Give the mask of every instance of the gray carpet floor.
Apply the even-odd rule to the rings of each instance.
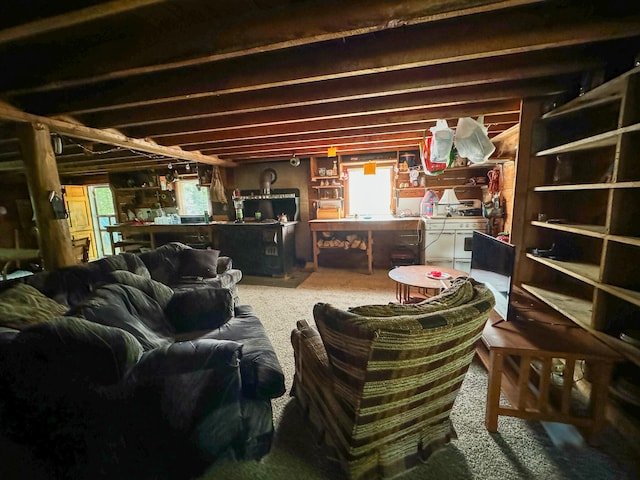
[[[500,416],[498,433],[489,434],[484,427],[484,415],[487,378],[486,371],[479,363],[473,362],[452,411],[452,419],[458,438],[436,453],[424,464],[398,477],[404,480],[433,479],[540,479],[631,480],[639,477],[634,451],[629,448],[615,429],[608,427],[602,432],[600,445],[596,448],[579,442],[554,443],[541,423]],[[328,302],[342,308],[359,305],[395,301],[395,287],[385,271],[375,271],[373,275],[330,269],[322,269],[312,274],[295,289],[260,285],[240,285],[240,302],[250,304],[264,323],[284,370],[289,391],[294,371],[293,351],[290,342],[290,334],[298,319],[312,320],[312,307],[317,302]],[[200,480],[230,478],[243,480],[266,479],[293,479],[320,480],[342,478],[342,473],[325,455],[301,414],[296,401],[287,393],[273,402],[276,433],[272,451],[259,462],[221,462],[210,468]]]

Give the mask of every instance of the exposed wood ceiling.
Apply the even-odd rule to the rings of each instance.
[[[309,0],[153,0],[71,1],[23,0],[2,12],[0,29],[0,171],[21,170],[22,158],[15,130],[16,121],[41,122],[62,136],[64,149],[57,159],[60,175],[93,175],[112,171],[165,166],[173,151],[179,163],[198,161],[228,165],[325,155],[330,145],[342,152],[413,148],[438,118],[446,118],[453,127],[459,117],[483,115],[492,137],[518,124],[520,99],[547,96],[552,103],[575,96],[581,83],[603,74],[608,78],[632,67],[640,48],[640,2],[625,1],[447,0],[363,1]]]

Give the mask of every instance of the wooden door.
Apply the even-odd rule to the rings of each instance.
[[[85,238],[89,238],[90,242],[89,247],[89,259],[97,259],[95,240],[89,200],[86,187],[85,186],[69,185],[64,187],[66,192],[65,197],[67,205],[69,229],[72,239],[77,242]],[[81,260],[80,254],[77,260]]]

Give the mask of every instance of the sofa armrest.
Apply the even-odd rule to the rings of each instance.
[[[243,385],[243,394],[248,398],[265,400],[282,396],[286,390],[283,371],[272,344],[263,325],[250,306],[243,305],[236,307],[234,316],[218,329],[208,332],[205,338],[211,338],[231,340],[243,344],[243,354],[240,366]]]
[[[217,274],[220,274],[228,271],[232,269],[233,267],[232,260],[230,257],[226,256],[219,256],[219,257],[217,261]]]
[[[130,385],[144,383],[155,383],[158,379],[163,380],[170,376],[186,374],[211,369],[220,371],[232,371],[238,369],[242,351],[242,345],[236,342],[224,340],[204,339],[174,343],[160,347],[144,353],[138,362],[129,369],[125,376],[125,382]]]
[[[128,371],[125,377],[126,385],[143,416],[156,411],[170,431],[156,430],[174,450],[185,449],[187,445],[194,449],[198,459],[208,463],[222,456],[232,455],[242,459],[241,442],[244,430],[242,385],[239,364],[242,353],[242,345],[236,342],[219,340],[202,339],[188,342],[180,342],[157,348],[144,354],[138,363]]]
[[[164,311],[168,319],[178,334],[197,331],[216,329],[228,321],[234,314],[234,301],[232,293],[228,288],[214,288],[208,287],[174,292]]]

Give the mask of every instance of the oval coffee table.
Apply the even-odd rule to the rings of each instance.
[[[399,302],[404,304],[422,300],[424,298],[414,299],[411,296],[411,287],[416,287],[419,293],[425,296],[436,294],[450,285],[450,281],[460,276],[468,276],[467,272],[448,267],[444,267],[429,265],[411,265],[397,267],[389,271],[388,276],[396,282],[396,297]],[[437,271],[443,273],[443,278],[438,279],[427,276],[431,271]]]

